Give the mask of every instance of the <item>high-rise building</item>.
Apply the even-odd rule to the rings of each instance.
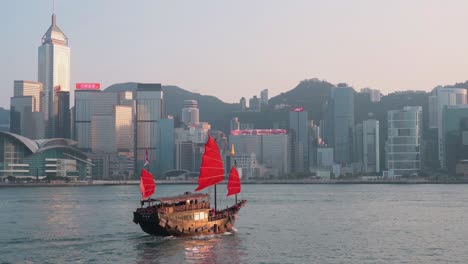
[[[240,123],[238,119],[238,117],[233,117],[235,118],[231,119],[230,126],[230,128],[231,132],[233,130],[240,130]]]
[[[33,99],[32,111],[35,112],[41,112],[42,110],[42,100],[44,95],[43,92],[43,87],[42,83],[38,82],[21,80],[15,80],[14,83],[14,97],[27,96],[31,96]]]
[[[253,97],[249,99],[249,110],[253,112],[261,112],[261,105],[260,100],[257,96],[253,96]]]
[[[292,166],[295,172],[309,172],[309,127],[308,112],[304,111],[304,107],[297,107],[292,109],[289,113],[289,131],[292,137],[292,143],[293,141],[292,149],[293,153]]]
[[[363,146],[362,159],[362,171],[366,173],[375,173],[380,172],[380,155],[379,132],[379,120],[370,119],[363,121],[362,126],[362,142]]]
[[[194,126],[198,125],[199,121],[199,115],[198,102],[195,100],[185,100],[184,103],[184,107],[182,110],[182,121],[185,125],[190,126]]]
[[[438,146],[438,155],[441,168],[446,168],[445,159],[445,145],[443,133],[443,113],[444,107],[449,106],[462,105],[467,104],[467,90],[463,88],[449,88],[437,87],[432,91],[432,95],[429,98],[429,128],[437,128]]]
[[[44,120],[41,110],[42,110],[42,106],[43,88],[41,83],[29,81],[14,81],[14,95],[11,99],[10,110],[10,131],[17,134],[33,139],[37,139],[44,138],[45,127]]]
[[[387,168],[390,175],[401,176],[411,176],[416,174],[421,170],[422,166],[421,148],[422,144],[422,107],[418,106],[407,106],[400,110],[392,110],[387,112],[387,122],[388,136],[387,140],[386,153]]]
[[[91,129],[93,116],[103,116],[114,117],[114,108],[118,103],[118,93],[112,93],[102,92],[99,90],[92,90],[78,89],[75,91],[74,116],[74,138],[78,143],[78,148],[86,152],[90,152],[92,148],[92,133]],[[106,131],[111,128],[107,128]]]
[[[47,137],[55,137],[55,118],[53,110],[54,106],[54,88],[59,86],[61,91],[66,91],[70,92],[70,49],[68,45],[68,39],[56,24],[56,17],[54,13],[52,16],[52,24],[42,38],[42,43],[38,50],[38,80],[43,84],[44,94],[43,110],[44,118],[47,123]]]
[[[116,133],[115,129],[116,123],[115,125],[116,118],[111,115],[93,115],[91,118],[91,148],[92,152],[98,152],[111,153],[116,152]]]
[[[290,167],[288,163],[289,157],[292,154],[288,150],[288,135],[286,130],[280,129],[257,129],[255,130],[241,130],[231,131],[231,135],[229,137],[229,145],[234,144],[236,152],[236,155],[255,153],[258,163],[259,163],[269,169],[271,175],[280,176],[284,176],[291,172]]]
[[[443,133],[445,148],[445,159],[444,163],[450,176],[456,176],[456,168],[458,164],[465,163],[468,158],[468,105],[460,105],[456,106],[448,106],[443,109]]]
[[[350,87],[338,87],[332,91],[333,107],[333,123],[334,137],[333,144],[335,153],[334,154],[335,161],[344,164],[349,164],[353,161],[352,158],[353,147],[354,125],[355,120],[354,115],[354,89]]]
[[[264,89],[263,91],[262,89],[260,96],[260,100],[262,107],[264,107],[268,105],[269,101],[268,93],[268,89]]]
[[[134,137],[133,132],[134,134],[133,117],[133,107],[130,105],[117,105],[114,107],[115,125],[115,139],[116,147],[118,152],[133,152],[134,146]]]
[[[55,91],[53,100],[54,104],[53,112],[54,116],[54,136],[57,138],[71,138],[71,134],[70,129],[71,129],[70,104],[70,92],[66,91]]]
[[[148,153],[150,162],[150,170],[153,175],[157,175],[157,167],[154,166],[157,162],[156,158],[158,154],[158,150],[160,146],[160,138],[158,134],[159,130],[158,127],[158,123],[161,119],[163,115],[163,93],[161,84],[148,84],[138,83],[135,98],[136,109],[135,128],[135,169],[140,168],[144,165],[145,161],[146,149]]]
[[[158,170],[161,174],[167,171],[171,170],[175,168],[174,159],[175,159],[174,128],[174,119],[170,118],[166,118],[160,120],[158,124],[159,130],[159,138],[160,146],[157,158],[157,162]]]
[[[246,101],[245,97],[242,97],[240,100],[240,112],[244,112],[247,111]]]

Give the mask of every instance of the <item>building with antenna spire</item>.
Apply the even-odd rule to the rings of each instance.
[[[58,108],[53,106],[57,104],[58,96],[56,96],[56,91],[65,92],[70,92],[70,48],[68,45],[68,38],[57,25],[56,20],[56,16],[53,12],[52,16],[51,25],[43,36],[41,41],[41,45],[38,49],[38,81],[43,84],[44,97],[42,109],[44,114],[44,118],[46,123],[46,137],[51,138],[61,134],[57,131],[56,127],[63,127],[56,124],[57,120],[55,120],[58,115]]]

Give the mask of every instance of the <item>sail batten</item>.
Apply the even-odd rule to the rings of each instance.
[[[140,189],[142,197],[142,201],[148,198],[153,194],[154,194],[156,187],[154,179],[152,175],[148,170],[144,169],[141,170],[140,179]]]
[[[198,191],[216,184],[222,182],[224,178],[224,166],[221,157],[219,149],[216,143],[212,137],[208,135],[208,140],[205,144],[205,150],[202,157],[202,161],[200,169],[200,175],[198,181],[198,188],[194,191]]]
[[[229,177],[229,179],[227,187],[228,191],[227,196],[228,196],[240,193],[241,189],[240,179],[236,168],[233,166],[232,166]]]

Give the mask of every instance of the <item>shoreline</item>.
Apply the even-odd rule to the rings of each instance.
[[[415,179],[413,180],[259,180],[242,182],[242,184],[347,184],[420,184],[468,184],[468,180],[433,180]],[[60,183],[0,183],[0,188],[17,187],[75,187],[98,186],[136,185],[139,185],[139,181],[94,181],[92,182],[82,182]],[[167,180],[156,180],[156,185],[197,185],[196,181],[185,180],[181,181]],[[226,184],[225,180],[222,184]]]

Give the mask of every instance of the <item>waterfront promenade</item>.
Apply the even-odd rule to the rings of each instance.
[[[250,180],[241,182],[244,184],[468,184],[468,179],[454,179],[434,180],[424,179],[373,179],[371,180],[365,179],[290,179]],[[115,181],[93,180],[95,181],[80,181],[65,183],[0,183],[0,188],[5,187],[64,187],[99,186],[128,185],[138,185],[140,184],[139,180]],[[173,184],[197,184],[197,181],[193,180],[156,180],[156,185]],[[226,184],[227,180],[222,183]]]

